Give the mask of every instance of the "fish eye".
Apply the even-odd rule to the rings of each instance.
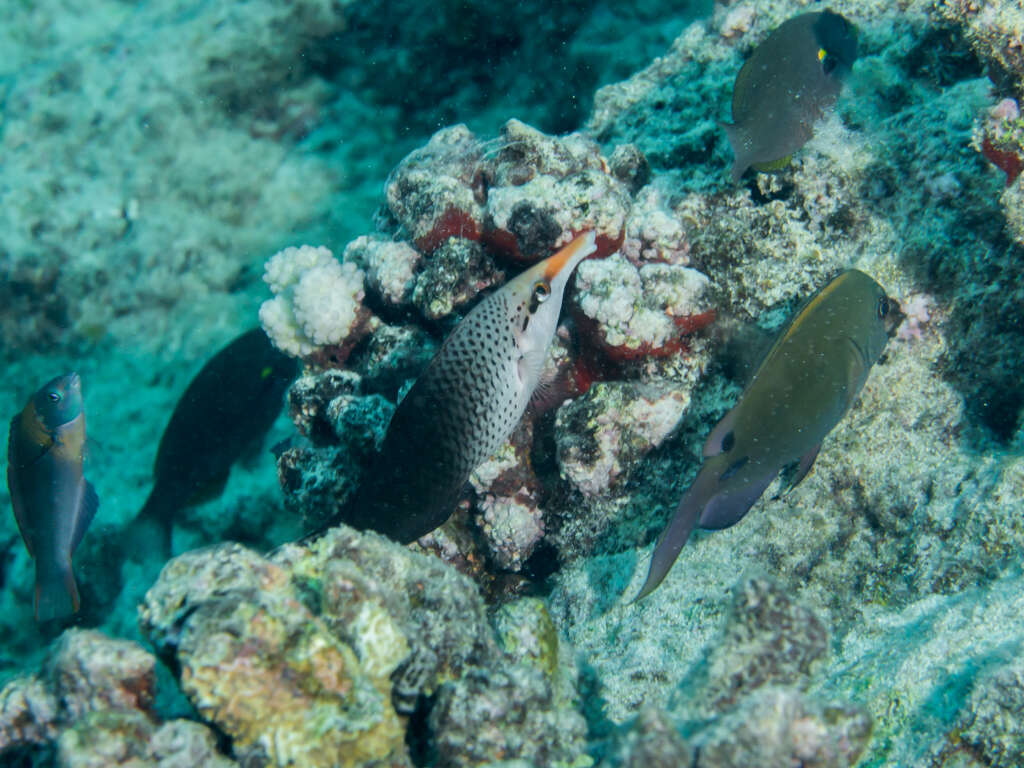
[[[49,400],[54,403],[58,403],[62,398],[60,393],[55,391],[50,391],[48,394]]]
[[[890,305],[889,300],[885,297],[879,298],[877,313],[878,311],[878,317],[881,319],[885,318],[890,312]]]
[[[539,281],[533,285],[533,296],[537,302],[542,302],[546,300],[550,294],[550,287],[545,281]]]

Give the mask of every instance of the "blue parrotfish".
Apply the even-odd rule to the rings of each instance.
[[[809,300],[780,333],[735,405],[712,430],[703,448],[703,465],[653,550],[646,580],[636,600],[650,594],[665,578],[696,525],[709,529],[723,529],[738,522],[782,471],[790,491],[809,473],[826,436],[840,421],[860,391],[870,371],[903,318],[899,305],[866,273],[849,269],[835,278]]]
[[[70,558],[82,539],[98,508],[98,497],[93,487],[84,477],[86,429],[80,378],[76,372],[52,380],[34,394],[22,411],[12,419],[9,434],[7,479],[14,513],[19,530],[36,567],[35,614],[39,622],[64,618],[79,610],[80,600]]]
[[[447,337],[439,350],[397,407],[384,438],[381,453],[359,489],[351,510],[342,517],[356,527],[373,529],[403,543],[411,542],[440,526],[451,515],[471,472],[503,445],[521,419],[538,384],[558,322],[565,287],[576,266],[596,249],[593,231],[579,235],[557,253],[529,268],[475,306]]]
[[[722,124],[735,155],[731,173],[733,182],[737,182],[749,166],[764,171],[779,169],[811,138],[815,125],[836,102],[844,80],[857,58],[857,41],[855,27],[841,15],[826,10],[799,15],[781,24],[754,51],[735,78],[732,102],[732,124]]]

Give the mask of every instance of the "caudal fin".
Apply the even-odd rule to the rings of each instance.
[[[35,610],[36,621],[43,622],[66,618],[79,610],[80,604],[79,595],[71,567],[70,555],[63,562],[51,563],[36,561]]]

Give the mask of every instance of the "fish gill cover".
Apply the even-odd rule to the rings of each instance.
[[[0,515],[0,568],[0,761],[16,765],[401,765],[848,765],[1009,766],[1024,764],[1021,668],[1024,318],[1021,85],[1024,13],[1012,2],[850,0],[827,7],[857,26],[857,57],[839,95],[786,167],[729,181],[733,156],[724,129],[738,72],[784,22],[827,6],[800,2],[503,4],[444,2],[434,5],[262,0],[242,4],[99,1],[84,11],[56,2],[11,5],[1,31],[0,306],[8,420],[55,374],[78,371],[90,424],[83,470],[102,501],[73,559],[82,610],[63,628],[33,621],[34,566],[11,515]],[[534,402],[503,447],[475,470],[445,524],[407,547],[342,525],[310,539],[353,497],[377,457],[396,406],[461,319],[517,275],[585,230],[594,232],[598,252],[575,268]],[[693,535],[660,588],[635,604],[655,541],[699,469],[707,436],[735,403],[771,339],[806,299],[846,268],[862,270],[899,303],[906,317],[798,487],[771,486],[735,526]],[[283,415],[215,498],[174,515],[170,562],[154,547],[126,555],[124,535],[150,492],[161,433],[183,392],[219,349],[255,323],[265,301],[264,327],[303,362]]]

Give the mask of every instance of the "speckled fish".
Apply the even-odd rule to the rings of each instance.
[[[794,488],[809,472],[824,439],[846,413],[903,317],[899,307],[869,275],[851,269],[835,278],[804,305],[777,338],[734,408],[715,426],[704,446],[702,467],[654,549],[646,581],[636,600],[650,594],[667,575],[695,525],[713,530],[737,524],[782,470],[787,470],[788,489]]]
[[[576,266],[596,249],[594,232],[583,233],[554,255],[528,269],[474,307],[454,329],[396,409],[383,442],[381,454],[362,485],[346,522],[358,527],[371,528],[406,544],[440,526],[452,513],[471,471],[501,447],[519,422],[533,394],[556,329],[565,287]]]
[[[165,554],[169,554],[171,526],[178,511],[183,507],[213,498],[222,492],[234,463],[263,438],[282,409],[284,393],[298,372],[298,363],[275,348],[260,328],[243,333],[215,354],[194,377],[177,403],[160,440],[154,465],[154,485],[131,533],[137,542],[147,526],[157,528],[157,538]]]
[[[92,485],[84,478],[83,469],[86,434],[80,378],[75,372],[51,380],[35,394],[21,412],[12,419],[9,433],[7,478],[14,513],[22,538],[36,565],[35,612],[38,622],[63,618],[79,610],[80,600],[70,560],[97,510],[98,498]]]
[[[749,166],[761,170],[774,170],[785,165],[791,155],[812,137],[814,124],[835,104],[843,82],[858,55],[855,27],[838,13],[826,11],[803,14],[783,23],[758,46],[738,74],[734,85],[732,107],[733,125],[723,124],[735,156],[731,178],[736,183]]]

